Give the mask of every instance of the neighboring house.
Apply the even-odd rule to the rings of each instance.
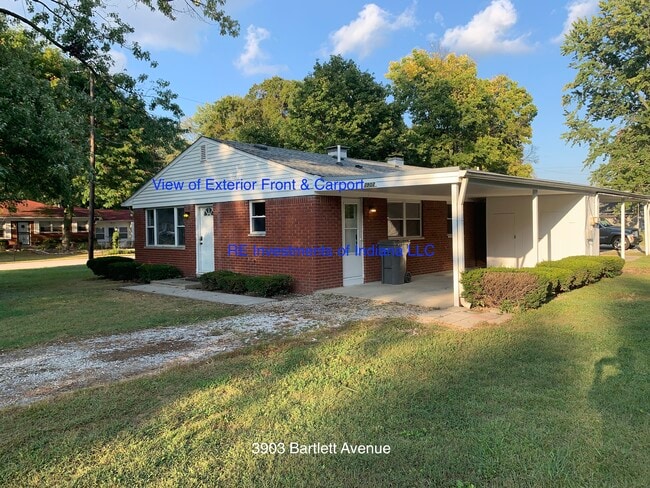
[[[0,239],[6,239],[11,247],[19,244],[24,247],[36,245],[46,239],[61,239],[63,230],[63,221],[64,211],[62,207],[52,206],[29,200],[24,200],[17,204],[14,212],[5,207],[0,207]],[[129,210],[112,210],[96,209],[95,214],[95,234],[99,245],[107,247],[111,245],[111,235],[117,229],[120,234],[120,247],[132,247],[133,239],[133,218]],[[88,227],[88,208],[75,208],[73,213],[72,228],[73,237],[78,240],[87,239]]]
[[[344,147],[331,148],[325,155],[201,137],[123,204],[134,209],[136,258],[142,262],[174,264],[190,276],[221,269],[253,274],[290,273],[296,280],[296,291],[301,292],[378,281],[382,272],[382,258],[375,254],[379,241],[407,238],[412,244],[406,267],[412,275],[454,270],[455,303],[460,303],[459,273],[469,266],[531,266],[542,260],[558,259],[571,255],[597,255],[598,251],[598,201],[650,201],[648,196],[559,182],[521,178],[451,167],[433,169],[405,165],[401,158],[390,158],[386,163],[348,158]],[[339,256],[337,250],[344,248],[362,250]]]

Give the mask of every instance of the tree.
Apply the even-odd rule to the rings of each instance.
[[[110,70],[114,63],[109,52],[116,46],[129,51],[135,58],[149,62],[153,68],[157,65],[137,43],[128,40],[133,28],[122,20],[112,4],[106,0],[21,0],[16,9],[0,8],[0,16],[10,18],[37,33],[63,53],[84,66],[88,73],[92,101],[92,87],[97,83],[113,93],[117,98],[126,93],[123,101],[130,102],[133,96],[136,102],[144,100],[144,95],[137,89],[147,78],[144,74],[134,78],[125,74],[119,77],[111,77]],[[239,30],[238,23],[224,13],[222,7],[226,0],[185,0],[174,3],[170,0],[135,0],[134,4],[140,4],[173,20],[180,14],[197,15],[216,22],[220,26],[222,35],[237,35]],[[146,106],[150,110],[161,109],[179,118],[183,113],[174,101],[177,96],[170,91],[168,82],[158,80],[150,91],[153,95]],[[89,198],[89,258],[93,258],[94,200],[96,171],[94,149],[91,149],[88,176]],[[90,147],[94,146],[94,127],[93,118],[94,102],[90,109]],[[23,178],[19,183],[24,186],[30,182]],[[7,169],[0,166],[0,173],[6,173]],[[67,216],[64,223],[70,220]]]
[[[300,149],[322,153],[326,147],[338,144],[349,146],[354,157],[381,160],[398,149],[397,139],[404,126],[400,113],[395,105],[387,102],[388,91],[384,86],[376,82],[370,73],[361,71],[352,60],[346,60],[339,56],[331,56],[327,63],[316,62],[313,72],[306,77],[295,94],[289,107],[289,113],[291,128],[291,145]]]
[[[70,63],[60,55],[59,51],[48,47],[36,39],[32,33],[8,29],[6,24],[0,18],[0,202],[8,202],[28,198],[57,199],[66,192],[71,180],[80,170],[87,157],[86,145],[82,150],[80,143],[87,140],[87,126],[84,112],[87,107],[84,98],[72,87],[70,77],[62,77],[62,71],[70,71]]]
[[[648,143],[650,132],[650,108],[648,98],[650,94],[650,55],[649,44],[650,6],[646,0],[606,0],[599,3],[600,13],[592,18],[577,20],[563,42],[562,53],[571,57],[570,67],[578,70],[575,79],[565,87],[563,100],[567,129],[563,137],[573,144],[586,145],[590,148],[584,163],[587,168],[599,162],[603,164],[591,175],[594,182],[624,190],[650,192],[650,172],[647,167],[650,156],[650,147]]]
[[[280,147],[288,147],[290,139],[288,119],[288,109],[301,82],[290,80],[286,80],[276,76],[252,86],[245,97],[226,96],[211,104],[206,104],[198,107],[196,114],[191,118],[191,126],[194,132],[210,137],[229,140],[236,140],[244,142],[259,143]]]
[[[387,76],[392,82],[392,92],[400,109],[410,117],[411,125],[402,135],[401,142],[408,161],[412,164],[434,167],[455,166],[466,168],[478,167],[484,170],[530,177],[533,168],[524,161],[524,147],[531,142],[532,132],[531,124],[537,112],[529,93],[515,82],[504,76],[498,76],[491,80],[480,79],[477,75],[476,65],[470,57],[451,54],[446,56],[415,49],[411,54],[396,62],[391,62]]]
[[[16,0],[16,9],[0,8],[0,13],[39,33],[44,39],[84,65],[99,78],[106,76],[113,62],[109,51],[116,46],[129,51],[137,58],[157,64],[151,60],[149,53],[141,48],[138,43],[129,40],[129,36],[134,30],[129,24],[123,21],[115,10],[116,6],[107,0]],[[189,15],[200,16],[219,25],[221,34],[236,36],[239,32],[239,24],[226,14],[222,8],[226,0],[134,0],[132,3],[159,12],[173,21],[179,15]]]

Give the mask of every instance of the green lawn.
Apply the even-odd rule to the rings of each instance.
[[[83,391],[29,407],[5,410],[0,420],[0,484],[15,486],[222,486],[226,487],[303,486],[471,486],[551,487],[564,486],[647,486],[650,475],[650,260],[643,258],[634,263],[635,271],[561,296],[538,310],[517,315],[510,323],[466,331],[413,323],[400,319],[354,324],[337,333],[328,332],[180,368],[155,376]],[[254,442],[299,443],[374,444],[389,445],[392,453],[381,455],[253,455]]]
[[[84,265],[30,270],[0,271],[0,350],[33,346],[40,343],[124,332],[154,327],[194,323],[199,321],[217,319],[236,312],[234,308],[224,305],[158,296],[149,294],[128,292],[120,289],[125,283],[99,279]]]

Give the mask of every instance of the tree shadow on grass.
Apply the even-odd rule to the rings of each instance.
[[[123,485],[162,484],[224,486],[454,486],[457,480],[500,486],[586,484],[591,457],[581,451],[591,432],[576,412],[581,409],[580,380],[574,358],[585,351],[577,338],[544,323],[532,327],[524,322],[460,332],[398,320],[359,324],[340,332],[310,337],[254,349],[243,355],[218,356],[207,362],[178,368],[155,377],[82,392],[25,409],[12,410],[0,425],[0,476],[0,484],[43,483],[94,485]],[[390,455],[253,455],[253,442],[318,443],[390,445]]]

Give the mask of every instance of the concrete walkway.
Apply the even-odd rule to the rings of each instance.
[[[441,309],[430,309],[431,305],[427,306],[427,298],[422,287],[424,283],[420,280],[418,292],[414,294],[412,289],[410,293],[402,291],[406,285],[395,286],[376,284],[369,284],[374,286],[362,285],[356,288],[361,294],[338,292],[339,289],[329,290],[322,290],[311,296],[321,295],[328,297],[333,302],[339,300],[343,302],[349,297],[367,299],[382,302],[375,304],[368,302],[366,308],[381,307],[381,303],[386,304],[395,304],[402,307],[412,305],[413,318],[422,323],[439,323],[464,328],[471,328],[482,323],[495,324],[503,323],[511,318],[511,314],[504,314],[493,311],[477,310],[471,310],[464,308],[447,306]],[[175,279],[155,281],[148,285],[125,286],[124,290],[152,293],[211,302],[238,305],[254,305],[277,302],[273,299],[221,293],[196,289],[199,286],[197,282],[181,278]],[[443,294],[448,292],[444,286],[448,280],[445,273],[441,273],[436,277],[440,282],[439,294],[434,292],[431,303],[440,304],[447,304],[448,300]],[[397,292],[391,295],[382,294],[379,298],[373,295],[372,291],[376,291],[376,285]],[[308,296],[291,298],[291,300],[308,302],[311,298]],[[356,287],[346,287],[339,290],[347,291]],[[430,285],[430,274],[429,279],[426,283]]]
[[[124,290],[142,292],[183,298],[202,301],[235,305],[254,305],[274,302],[275,300],[268,298],[240,295],[221,293],[190,288],[192,285],[183,280],[162,280],[160,281],[154,281],[150,284],[142,285],[128,286],[123,288]]]
[[[379,281],[357,285],[321,290],[315,293],[324,293],[369,299],[380,302],[390,302],[445,309],[453,306],[453,282],[452,271],[413,276],[412,282],[399,285],[383,284]]]

